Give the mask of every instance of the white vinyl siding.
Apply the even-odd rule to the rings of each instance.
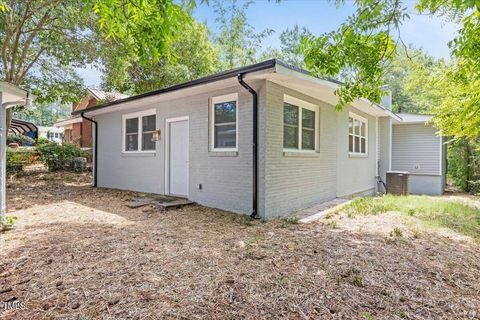
[[[436,129],[430,126],[423,124],[407,124],[403,125],[393,125],[392,150],[392,170],[407,171],[413,174],[440,175],[442,171],[441,154],[441,137],[436,135]]]

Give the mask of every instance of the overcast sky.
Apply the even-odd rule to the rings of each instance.
[[[354,11],[354,3],[347,0],[346,5],[336,9],[332,2],[319,0],[285,0],[278,3],[271,1],[257,1],[250,6],[247,12],[248,21],[258,32],[267,28],[274,29],[274,33],[264,41],[263,47],[279,47],[279,35],[282,31],[295,25],[309,29],[312,33],[317,35],[337,29],[342,22]],[[452,23],[445,23],[439,19],[415,14],[411,8],[411,18],[401,28],[402,37],[406,43],[410,43],[417,47],[423,47],[430,55],[440,58],[449,58],[448,41],[452,39],[459,27]],[[215,21],[215,15],[212,7],[204,3],[195,9],[194,14],[196,19],[207,24],[214,33],[218,30]],[[100,86],[100,72],[88,68],[78,70],[88,86]],[[409,5],[413,7],[414,2]]]

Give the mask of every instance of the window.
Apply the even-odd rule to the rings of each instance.
[[[155,151],[156,147],[155,133],[156,131],[156,118],[155,109],[124,115],[123,116],[123,152],[150,152]]]
[[[367,136],[368,138],[368,120],[355,114],[351,113],[349,115],[349,132],[348,136],[349,142],[348,141],[349,147],[349,153],[353,155],[367,155],[368,143]]]
[[[284,100],[284,134],[283,143],[284,149],[295,150],[314,151],[317,149],[318,139],[318,107],[314,105],[292,97],[285,95]]]
[[[237,127],[238,119],[237,114],[238,96],[236,93],[223,96],[211,98],[210,113],[210,118],[211,126],[210,130],[211,142],[211,150],[216,151],[237,151]]]

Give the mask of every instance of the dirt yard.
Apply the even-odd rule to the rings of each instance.
[[[397,237],[389,236],[390,228],[374,228],[370,220],[368,228],[355,228],[349,223],[315,223],[306,225],[284,220],[252,222],[242,216],[194,205],[164,213],[153,207],[130,209],[125,206],[129,199],[139,194],[124,191],[90,188],[88,175],[37,173],[9,182],[9,213],[18,217],[15,229],[1,234],[0,273],[0,318],[9,319],[288,319],[480,319],[480,246],[477,242],[435,233]],[[5,310],[15,302],[20,308],[16,310]]]

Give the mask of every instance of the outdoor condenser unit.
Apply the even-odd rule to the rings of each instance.
[[[408,195],[408,180],[409,174],[408,172],[394,171],[388,171],[386,174],[386,185],[387,193],[397,195]]]

